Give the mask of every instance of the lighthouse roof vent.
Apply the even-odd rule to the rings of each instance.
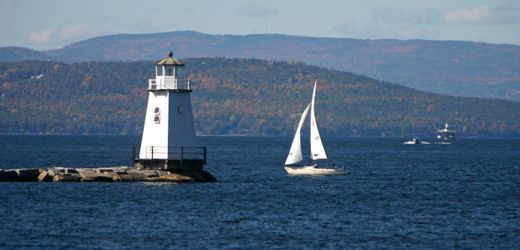
[[[177,59],[173,57],[173,55],[172,51],[169,51],[168,53],[168,57],[158,62],[157,65],[169,65],[184,66],[184,64]]]

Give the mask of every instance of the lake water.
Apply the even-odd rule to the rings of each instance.
[[[0,183],[0,249],[25,248],[63,248],[236,249],[296,249],[409,248],[413,249],[434,248],[493,248],[516,249],[520,248],[520,140],[460,139],[449,145],[402,145],[403,139],[382,139],[323,138],[328,155],[336,165],[343,165],[351,174],[347,176],[309,177],[288,176],[282,168],[292,138],[216,137],[201,137],[201,141],[208,147],[208,161],[206,168],[218,178],[217,183],[175,184],[153,183]],[[0,168],[64,166],[87,167],[131,165],[131,146],[139,143],[139,137],[125,136],[7,136],[0,136]]]

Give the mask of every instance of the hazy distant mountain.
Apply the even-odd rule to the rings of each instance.
[[[320,77],[316,102],[317,117],[323,135],[348,136],[419,136],[430,138],[435,137],[435,131],[447,122],[458,131],[458,136],[520,136],[520,102],[445,96],[427,93],[398,85],[382,82],[365,77],[335,70],[329,70],[299,63],[276,62],[251,59],[200,58],[182,60],[186,65],[184,71],[191,80],[194,91],[192,95],[196,129],[199,134],[221,135],[234,134],[277,135],[292,135],[301,113],[310,100],[314,77]],[[90,62],[70,64],[51,62],[26,61],[26,62],[0,64],[0,133],[100,134],[138,134],[143,126],[147,94],[147,79],[154,75],[154,61],[124,62]]]
[[[118,61],[155,60],[164,56],[168,50],[173,50],[175,56],[182,58],[205,57],[243,58],[255,58],[282,61],[298,61],[317,66],[360,74],[426,91],[453,95],[503,99],[520,101],[520,46],[454,41],[401,40],[372,40],[321,38],[280,35],[211,35],[187,31],[177,32],[133,35],[129,34],[103,36],[75,43],[58,50],[44,51],[48,56],[67,62],[92,61]]]
[[[26,60],[48,60],[52,58],[48,55],[44,53],[30,49],[26,48],[18,47],[0,47],[0,63],[5,62],[16,62]]]

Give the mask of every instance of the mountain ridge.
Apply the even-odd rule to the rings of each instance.
[[[449,41],[381,39],[373,40],[367,39],[310,37],[278,34],[228,35],[213,35],[192,31],[175,31],[171,32],[140,34],[120,34],[97,37],[77,42],[55,50],[42,51],[49,59],[67,62],[102,61],[127,61],[150,60],[162,57],[165,51],[173,50],[175,56],[182,58],[222,57],[227,58],[254,58],[281,61],[298,61],[325,68],[341,70],[371,77],[434,93],[520,101],[520,45],[495,44],[461,41]],[[0,62],[4,60],[0,55]]]

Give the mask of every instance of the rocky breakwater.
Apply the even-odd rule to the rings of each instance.
[[[79,168],[53,167],[45,169],[38,168],[24,169],[0,169],[0,182],[213,182],[217,179],[205,170],[161,170],[141,169],[133,167],[121,166],[123,167],[95,168]]]

